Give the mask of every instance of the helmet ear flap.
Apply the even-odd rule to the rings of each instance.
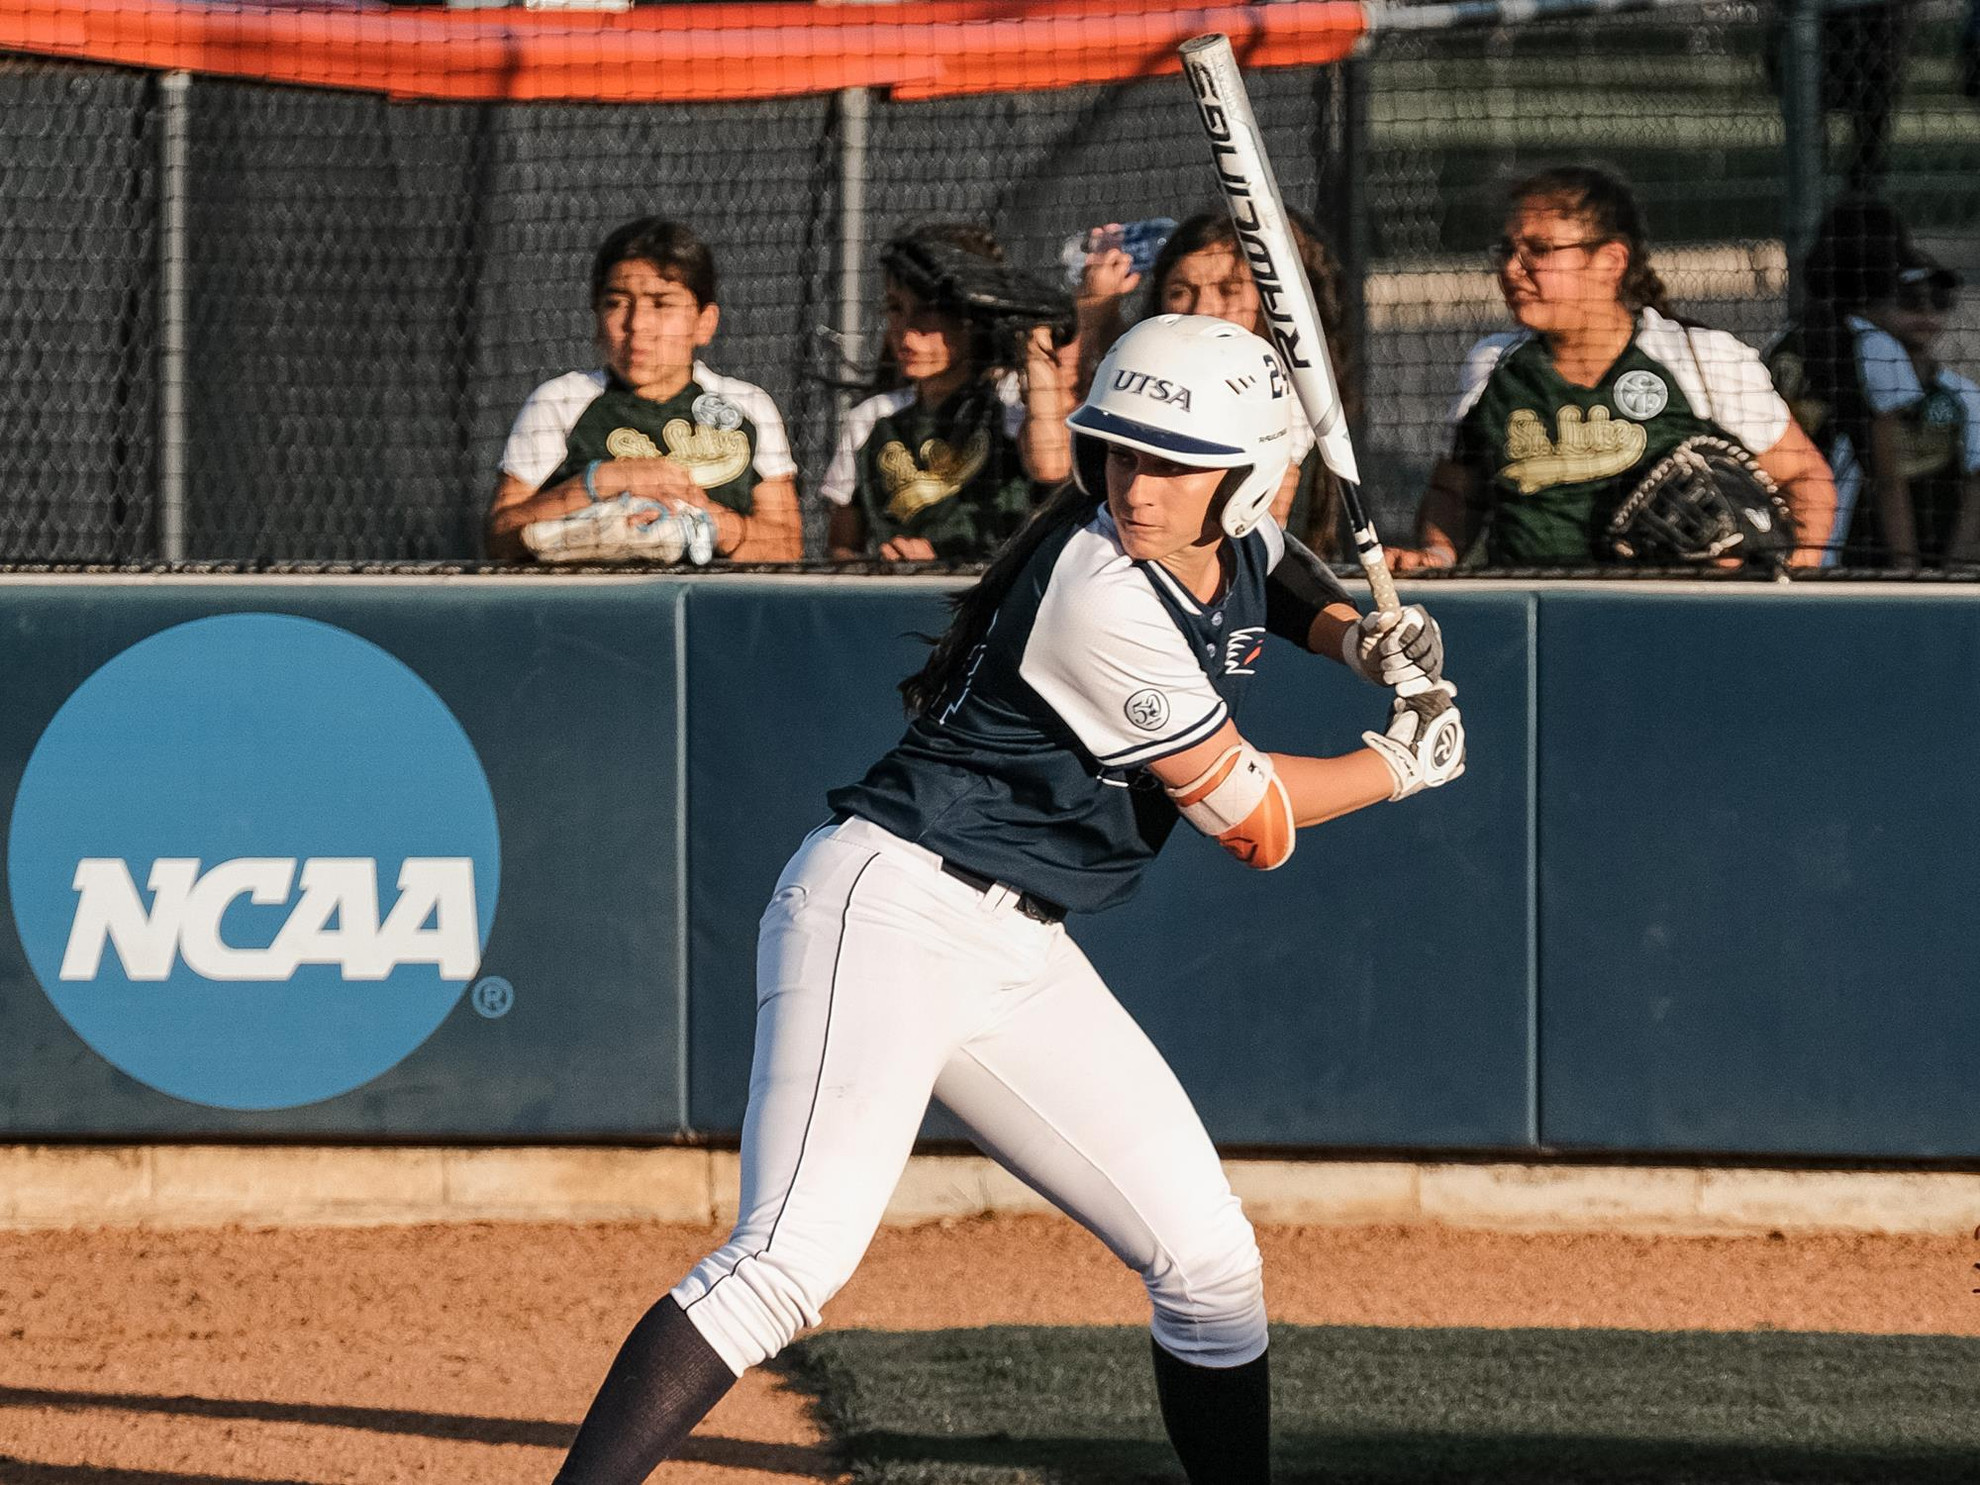
[[[1107,495],[1106,466],[1108,444],[1103,440],[1074,429],[1071,433],[1073,476],[1075,483],[1084,494],[1093,497],[1103,498]]]
[[[1274,470],[1272,460],[1261,464],[1232,469],[1220,484],[1217,498],[1223,501],[1219,516],[1220,525],[1225,534],[1234,539],[1244,536],[1257,526],[1269,511],[1286,466],[1281,464]]]

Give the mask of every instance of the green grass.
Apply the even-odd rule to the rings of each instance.
[[[1274,1331],[1273,1360],[1277,1479],[1296,1482],[1669,1482],[1674,1485],[1756,1485],[1760,1482],[1968,1482],[1980,1480],[1980,1338],[1810,1334],[1280,1327]],[[787,1353],[790,1370],[815,1393],[858,1481],[886,1485],[1118,1485],[1134,1481],[1180,1481],[1154,1409],[1145,1330],[1002,1327],[922,1333],[846,1332],[820,1334]]]

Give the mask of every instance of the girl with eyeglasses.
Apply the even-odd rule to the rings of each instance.
[[[1501,292],[1519,329],[1485,337],[1467,355],[1452,416],[1451,451],[1435,468],[1419,511],[1417,546],[1390,552],[1399,572],[1476,561],[1495,566],[1578,567],[1614,561],[1606,542],[1609,519],[1644,475],[1683,440],[1705,433],[1741,443],[1780,487],[1798,528],[1791,566],[1817,563],[1833,516],[1834,490],[1827,466],[1778,395],[1757,353],[1729,334],[1680,320],[1669,310],[1662,282],[1650,266],[1641,211],[1626,183],[1600,169],[1571,165],[1531,175],[1510,191],[1504,236],[1494,249]]]
[[[1832,205],[1804,262],[1808,312],[1768,353],[1777,384],[1835,470],[1839,510],[1830,562],[1845,566],[1908,569],[1980,561],[1980,387],[1939,364],[1933,350],[1957,297],[1958,277],[1916,246],[1894,208],[1874,198],[1849,196]]]

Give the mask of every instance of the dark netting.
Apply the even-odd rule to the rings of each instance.
[[[183,557],[212,562],[474,562],[510,421],[535,385],[596,363],[585,281],[593,248],[620,221],[650,213],[685,219],[712,242],[722,274],[722,326],[707,363],[764,386],[784,412],[799,465],[809,554],[824,553],[817,485],[834,447],[837,409],[878,348],[877,245],[900,226],[931,217],[984,218],[1023,268],[1056,275],[1061,242],[1094,223],[1187,214],[1216,202],[1202,137],[1179,79],[925,102],[869,101],[861,332],[852,348],[836,344],[845,103],[837,97],[689,106],[429,103],[196,76],[185,93],[188,360]],[[1786,28],[1770,4],[1436,30],[1383,30],[1346,66],[1253,71],[1248,79],[1288,201],[1318,216],[1353,271],[1366,408],[1357,443],[1369,500],[1386,539],[1408,541],[1429,470],[1450,447],[1449,407],[1467,347],[1508,323],[1486,248],[1502,229],[1497,186],[1520,172],[1563,159],[1605,161],[1636,182],[1675,307],[1763,349],[1791,327],[1821,209],[1854,182],[1897,208],[1918,251],[1968,281],[1980,270],[1980,112],[1964,88],[1966,0],[1923,0],[1829,16],[1814,80],[1824,134],[1784,126]],[[162,95],[156,76],[82,64],[6,61],[0,75],[0,561],[115,562],[161,559],[160,222]],[[1955,292],[1932,355],[1949,372],[1980,369],[1980,316]],[[1874,564],[1889,534],[1871,521],[1849,558]]]
[[[0,560],[135,560],[152,555],[157,380],[155,142],[152,136],[152,79],[143,73],[0,58]]]

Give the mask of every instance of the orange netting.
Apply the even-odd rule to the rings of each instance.
[[[1151,0],[974,0],[886,5],[774,4],[659,5],[613,14],[492,9],[408,10],[374,7],[305,9],[156,0],[0,0],[0,50],[383,93],[399,98],[658,102],[757,99],[873,86],[903,100],[1052,88],[1177,72],[1176,44],[1206,31],[1227,33],[1246,66],[1300,66],[1339,61],[1363,32],[1366,18],[1355,0],[1178,8]]]

